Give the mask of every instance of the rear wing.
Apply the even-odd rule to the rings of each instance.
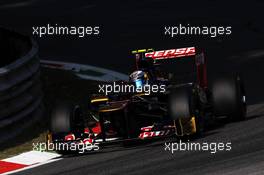
[[[195,56],[194,59],[196,67],[198,84],[203,88],[207,88],[208,87],[207,76],[207,69],[206,60],[203,52],[196,53],[196,48],[194,47],[187,47],[183,48],[171,49],[168,50],[154,51],[154,49],[142,49],[140,50],[132,51],[133,54],[136,54],[136,67],[139,68],[138,64],[139,60],[145,59],[146,60],[147,58],[153,61],[154,66],[156,62],[164,60],[175,59],[185,57]]]
[[[145,57],[149,57],[153,59],[154,60],[159,60],[175,58],[185,57],[190,56],[194,56],[196,53],[195,47],[187,47],[185,48],[172,49],[166,50],[157,51],[147,52],[145,53]]]

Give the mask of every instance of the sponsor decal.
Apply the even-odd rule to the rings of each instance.
[[[66,135],[64,139],[67,141],[70,141],[75,140],[75,135],[73,134],[68,134],[70,135]]]
[[[170,132],[170,130],[164,131],[166,130],[161,130],[163,131],[156,131],[144,132],[140,133],[139,138],[141,139],[154,137],[165,136],[169,134]]]
[[[195,55],[195,47],[187,47],[185,48],[172,49],[166,50],[157,51],[146,53],[145,52],[145,57],[150,57],[155,60],[163,59],[174,58],[182,57],[191,56]]]

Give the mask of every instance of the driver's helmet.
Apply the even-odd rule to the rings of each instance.
[[[148,84],[148,79],[149,81],[148,75],[147,73],[141,70],[136,70],[138,71],[133,71],[135,72],[131,73],[129,79],[130,77],[130,82],[134,83],[134,84],[136,87],[137,88],[141,87],[147,84]]]

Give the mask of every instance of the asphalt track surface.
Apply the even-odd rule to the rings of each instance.
[[[94,154],[66,157],[59,161],[22,172],[17,174],[51,175],[60,174],[186,174],[264,174],[264,130],[263,126],[264,120],[264,85],[263,81],[264,69],[264,36],[263,11],[264,3],[260,1],[237,2],[231,3],[227,1],[193,1],[178,2],[171,0],[146,0],[127,2],[113,0],[105,2],[60,0],[56,1],[49,0],[43,1],[35,0],[22,2],[17,0],[13,3],[6,1],[0,2],[0,15],[1,25],[6,26],[28,34],[32,33],[32,26],[44,25],[48,23],[58,23],[68,25],[100,25],[102,30],[100,37],[77,38],[67,37],[54,37],[36,38],[40,46],[40,58],[58,58],[57,60],[89,64],[128,73],[132,68],[133,61],[129,53],[132,49],[152,47],[158,49],[174,48],[194,45],[203,48],[208,59],[209,79],[213,78],[217,72],[230,71],[240,71],[246,83],[249,106],[248,119],[242,122],[219,125],[206,133],[205,137],[192,141],[201,143],[206,142],[232,142],[232,151],[222,151],[212,154],[207,151],[194,152],[186,151],[179,151],[172,154],[164,149],[164,141],[126,148],[119,147],[106,149]],[[189,23],[193,25],[232,25],[232,35],[213,38],[202,36],[181,36],[173,38],[164,35],[164,26],[176,25],[180,23]]]

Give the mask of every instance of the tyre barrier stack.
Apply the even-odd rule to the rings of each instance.
[[[9,30],[0,28],[0,50],[2,51],[0,54],[1,58],[0,59],[0,143],[4,142],[15,137],[24,130],[33,124],[42,117],[43,113],[42,95],[39,69],[38,47],[36,42],[31,38]]]

